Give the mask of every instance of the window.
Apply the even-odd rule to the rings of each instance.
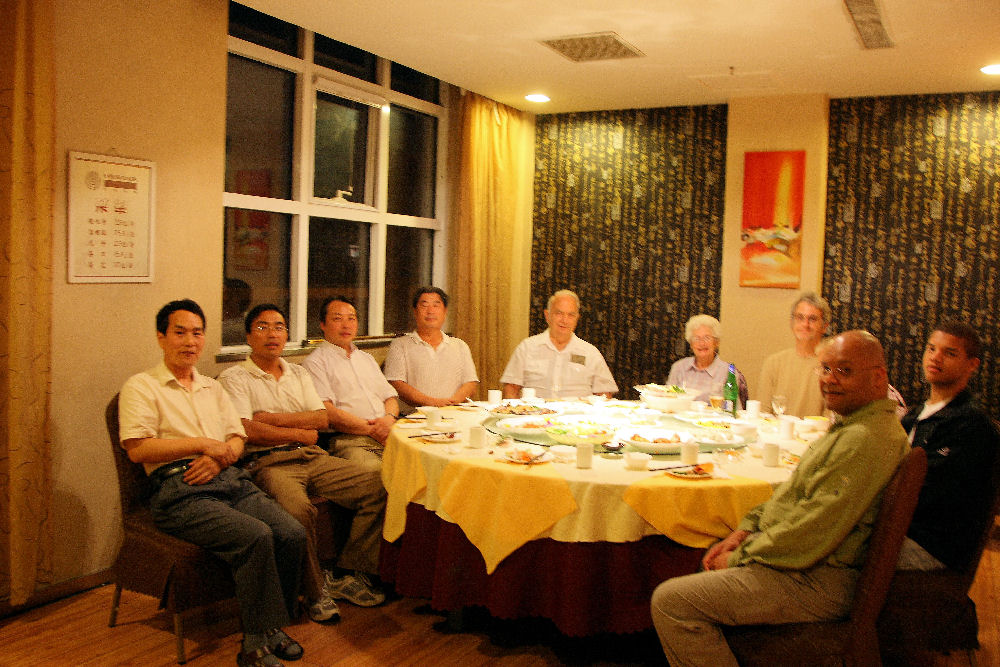
[[[414,289],[424,284],[442,284],[446,221],[438,203],[443,200],[442,170],[449,109],[440,103],[442,84],[434,78],[231,2],[227,99],[224,274],[223,346],[244,345],[243,316],[252,305],[268,301],[289,309],[290,342],[319,337],[319,305],[329,296],[346,296],[354,302],[359,314],[359,336],[400,333],[412,327],[410,303]]]

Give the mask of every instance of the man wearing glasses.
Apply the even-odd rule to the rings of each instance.
[[[764,410],[773,409],[780,412],[780,407],[774,407],[776,397],[784,397],[785,414],[799,416],[820,415],[824,408],[823,397],[813,374],[817,357],[816,348],[826,332],[831,318],[830,306],[826,301],[812,292],[805,292],[792,304],[790,326],[795,339],[795,346],[770,355],[763,363],[759,382],[755,389],[756,397],[761,403]]]
[[[361,606],[372,606],[384,602],[384,595],[371,585],[368,574],[376,571],[381,526],[384,516],[386,497],[378,472],[342,458],[331,456],[317,444],[318,432],[327,428],[326,409],[305,369],[280,358],[288,338],[286,319],[281,309],[274,304],[261,304],[250,310],[245,319],[246,339],[252,351],[246,360],[223,371],[219,379],[229,394],[247,433],[246,452],[240,462],[254,477],[254,481],[274,498],[305,527],[308,539],[303,581],[309,617],[315,622],[330,623],[339,620],[340,614],[334,598],[347,600]],[[310,495],[320,496],[354,512],[349,538],[339,556],[340,578],[321,569],[317,553],[315,520],[318,512],[309,499]]]
[[[669,663],[675,667],[690,665],[734,666],[738,665],[719,626],[819,621],[840,618],[848,613],[884,489],[910,447],[896,416],[894,402],[886,398],[887,379],[883,349],[875,337],[864,331],[847,331],[824,344],[819,353],[819,387],[829,409],[841,416],[826,434],[809,446],[789,479],[777,487],[769,500],[747,513],[734,532],[705,552],[702,562],[704,572],[666,580],[653,593],[651,608],[654,624]]]

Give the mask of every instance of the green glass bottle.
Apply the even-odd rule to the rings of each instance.
[[[723,392],[724,406],[724,410],[736,417],[739,406],[739,388],[734,364],[729,364],[728,373]]]

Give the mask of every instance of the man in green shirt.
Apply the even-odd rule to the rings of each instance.
[[[735,531],[707,551],[701,563],[706,571],[662,582],[653,593],[651,608],[654,624],[668,660],[673,667],[685,665],[737,666],[719,626],[813,621],[840,618],[847,614],[884,489],[908,450],[907,438],[895,414],[895,403],[886,399],[888,383],[883,350],[875,336],[863,331],[847,331],[824,343],[819,350],[817,373],[826,406],[839,416],[832,427],[805,452],[792,476],[777,488],[771,498],[746,515]]]

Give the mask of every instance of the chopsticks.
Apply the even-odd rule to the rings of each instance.
[[[647,469],[650,471],[658,471],[679,469],[688,468],[694,468],[699,464],[687,464],[685,465],[680,465],[651,468]]]
[[[449,432],[440,432],[424,433],[412,435],[408,436],[408,438],[420,438],[436,436],[442,435],[449,436],[454,436],[456,433],[456,431],[451,431]]]

